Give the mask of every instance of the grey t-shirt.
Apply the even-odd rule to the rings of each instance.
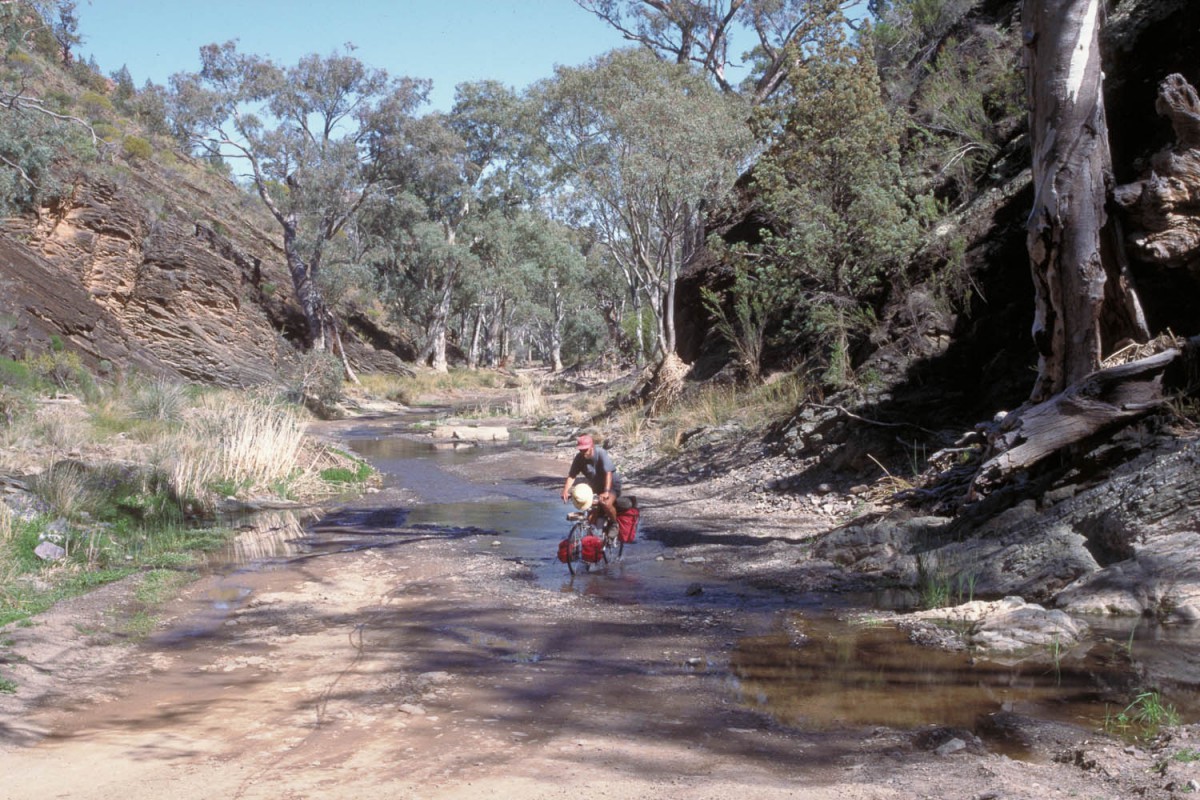
[[[588,459],[583,451],[577,452],[569,471],[569,477],[573,478],[582,474],[597,495],[605,490],[605,475],[612,473],[612,491],[619,495],[621,482],[613,460],[608,452],[599,446],[594,446],[592,459]]]

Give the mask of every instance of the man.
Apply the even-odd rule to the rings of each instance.
[[[592,435],[584,434],[577,438],[577,453],[571,464],[561,494],[563,502],[567,502],[573,485],[578,480],[586,481],[596,495],[597,504],[611,525],[615,526],[617,522],[615,503],[620,493],[621,480],[610,454],[603,448],[596,446]]]

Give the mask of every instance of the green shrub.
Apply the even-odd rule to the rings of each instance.
[[[33,404],[28,394],[0,383],[0,425],[11,426],[32,410]]]
[[[122,136],[119,129],[110,123],[101,121],[94,123],[92,127],[96,135],[101,139],[107,142],[113,142]]]
[[[153,149],[149,141],[137,136],[126,136],[123,141],[123,148],[125,156],[132,160],[149,160],[153,154]]]
[[[47,93],[44,99],[51,110],[56,110],[60,113],[65,113],[71,110],[75,104],[75,100],[74,96],[66,92],[58,91],[52,91]]]
[[[88,119],[94,122],[105,120],[114,113],[114,108],[110,98],[91,90],[84,92],[79,99],[81,109]]]
[[[59,350],[52,351],[35,357],[29,361],[29,367],[41,380],[65,391],[74,389],[86,392],[93,388],[93,382],[89,373],[83,367],[78,353]]]
[[[344,397],[344,371],[340,359],[332,353],[321,351],[310,351],[302,356],[299,362],[285,378],[286,391],[289,401],[304,405],[318,415],[327,416]]]
[[[4,386],[16,388],[32,388],[36,382],[36,376],[27,363],[4,358],[0,358],[0,386]]]

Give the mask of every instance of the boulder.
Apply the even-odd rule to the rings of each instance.
[[[943,622],[963,632],[963,639],[967,645],[991,651],[1006,652],[1031,648],[1068,647],[1081,641],[1089,627],[1060,610],[1051,609],[1025,602],[1021,597],[1006,597],[997,601],[973,601],[952,607],[915,612],[904,617],[910,620]]]
[[[433,438],[461,441],[485,442],[498,441],[507,441],[509,437],[509,432],[507,428],[499,426],[438,426],[433,431]]]

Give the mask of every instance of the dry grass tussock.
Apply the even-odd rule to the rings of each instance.
[[[298,409],[266,400],[227,393],[212,393],[204,396],[201,402],[186,413],[182,427],[169,439],[169,457],[165,465],[173,488],[182,496],[194,498],[206,505],[216,501],[214,489],[231,494],[241,490],[262,489],[290,477],[296,468],[304,436],[305,420]]]
[[[509,405],[509,411],[512,416],[526,419],[538,417],[546,412],[547,404],[541,384],[535,380],[525,380],[519,388],[517,396]]]

